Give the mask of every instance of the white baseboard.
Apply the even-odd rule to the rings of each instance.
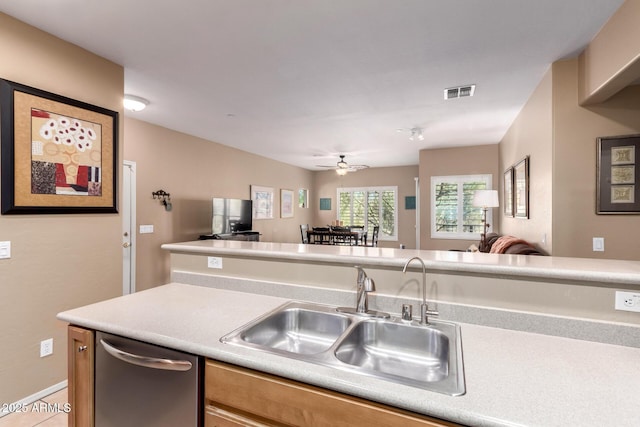
[[[35,402],[47,396],[65,388],[68,386],[68,379],[61,382],[31,395],[20,400],[12,404],[9,404],[7,408],[0,408],[0,418],[12,413],[8,408],[22,408]]]

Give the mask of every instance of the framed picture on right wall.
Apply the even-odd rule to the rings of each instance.
[[[640,185],[639,174],[636,160],[640,154],[640,135],[631,135],[627,136],[603,137],[597,139],[597,161],[596,214],[640,214]]]
[[[503,203],[504,215],[507,217],[514,217],[514,208],[513,187],[514,171],[513,167],[509,167],[504,173],[503,182]]]
[[[529,219],[529,156],[527,156],[513,166],[514,176],[513,180],[514,200],[514,216],[517,218],[522,218]]]

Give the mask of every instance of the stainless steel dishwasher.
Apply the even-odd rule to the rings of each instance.
[[[150,427],[201,426],[201,365],[201,357],[97,331],[96,336],[95,371],[95,427]]]

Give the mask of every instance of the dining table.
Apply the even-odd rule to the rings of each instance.
[[[310,244],[321,244],[338,245],[342,244],[347,245],[367,245],[367,230],[362,227],[314,227],[306,232]]]

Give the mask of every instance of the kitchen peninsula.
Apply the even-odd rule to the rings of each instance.
[[[206,357],[213,360],[274,375],[462,425],[487,426],[566,426],[637,425],[637,397],[640,393],[640,329],[638,320],[626,313],[615,313],[611,296],[618,289],[639,291],[640,265],[634,262],[587,260],[447,252],[224,241],[201,241],[163,245],[172,254],[172,284],[61,313],[58,318],[82,327],[120,335]],[[412,256],[422,257],[428,269],[428,298],[443,319],[461,324],[466,390],[464,396],[450,396],[333,369],[221,343],[222,336],[293,298],[334,305],[352,305],[355,301],[355,265],[361,265],[376,282],[377,291],[370,295],[370,307],[397,315],[403,303],[419,303],[421,270],[413,267],[403,276],[402,265]]]

